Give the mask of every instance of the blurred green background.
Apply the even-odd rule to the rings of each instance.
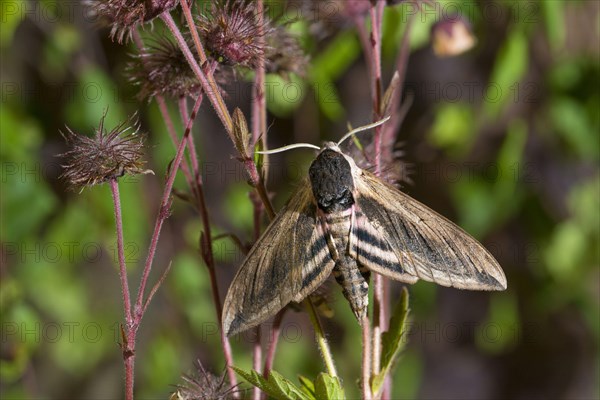
[[[464,227],[492,251],[507,273],[508,291],[494,294],[457,291],[422,282],[411,287],[412,329],[394,378],[394,398],[507,398],[590,399],[599,397],[600,275],[600,186],[598,165],[600,153],[600,7],[598,1],[447,1],[415,20],[404,97],[412,102],[398,136],[412,182],[403,185],[404,191]],[[109,190],[105,185],[72,193],[60,179],[60,154],[66,149],[59,132],[66,124],[75,131],[91,134],[107,106],[109,129],[137,110],[148,138],[147,160],[156,175],[121,179],[126,249],[132,291],[137,288],[168,165],[175,154],[155,103],[139,102],[124,70],[134,48],[110,42],[107,30],[96,30],[78,1],[5,1],[1,2],[2,102],[0,113],[1,197],[1,334],[0,395],[3,399],[32,398],[121,398],[123,381],[118,326],[122,319],[121,296],[115,260],[114,220]],[[187,204],[175,199],[172,216],[166,221],[154,266],[152,280],[172,261],[172,270],[141,324],[137,348],[136,385],[137,398],[166,398],[197,358],[215,374],[224,371],[208,274],[198,254],[199,217]],[[342,18],[329,25],[327,35],[315,36],[305,23],[293,24],[311,54],[310,70],[304,79],[268,76],[269,140],[273,147],[298,141],[316,143],[341,137],[349,121],[354,127],[371,121],[371,110],[366,67],[355,31]],[[246,243],[252,239],[252,210],[243,168],[232,157],[235,152],[207,103],[203,106],[195,132],[214,230],[235,233]],[[299,373],[312,378],[323,369],[306,315],[288,311],[274,368],[292,380]],[[360,330],[336,286],[331,285],[335,317],[324,321],[348,395],[358,396]],[[436,58],[430,44],[430,26],[439,16],[457,9],[471,20],[477,43],[473,50],[453,58]],[[273,158],[269,187],[280,207],[311,161],[311,152],[297,151]],[[383,49],[384,83],[388,81],[409,8],[386,8]],[[215,242],[222,297],[242,256],[230,241]],[[228,106],[240,106],[249,116],[250,84],[239,81],[228,86]],[[248,336],[233,339],[236,364],[246,369],[252,364]],[[392,282],[392,297],[398,297],[400,285]]]

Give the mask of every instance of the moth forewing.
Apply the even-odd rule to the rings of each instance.
[[[308,183],[304,181],[286,205],[267,228],[250,251],[233,279],[224,303],[222,321],[224,331],[230,336],[255,326],[273,316],[291,301],[300,301],[317,288],[330,274],[334,264],[326,249],[326,243],[321,232],[317,227],[316,212]]]
[[[480,243],[455,224],[392,186],[382,181],[364,169],[356,179],[357,196],[356,201],[357,206],[380,234],[390,245],[400,261],[396,265],[401,271],[390,268],[373,268],[378,272],[391,278],[403,281],[403,273],[413,273],[417,278],[460,289],[481,290],[506,290],[506,278],[497,261]]]

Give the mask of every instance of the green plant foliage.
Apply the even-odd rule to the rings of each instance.
[[[335,120],[342,116],[344,112],[337,90],[334,84],[335,80],[339,78],[360,55],[360,46],[354,34],[347,31],[341,33],[330,43],[328,47],[317,56],[311,63],[310,76],[318,105],[323,113],[330,119]]]
[[[275,74],[268,74],[265,79],[266,95],[268,110],[278,117],[284,117],[288,116],[301,105],[307,93],[308,88],[303,80],[297,76],[292,74],[287,79]]]
[[[407,322],[409,311],[409,301],[408,290],[404,287],[401,294],[400,299],[394,308],[390,322],[388,331],[384,332],[382,336],[381,363],[381,369],[379,373],[372,378],[371,384],[373,393],[378,393],[382,386],[388,373],[392,371],[398,356],[405,344],[404,336],[406,332]]]
[[[565,5],[563,2],[557,1],[544,1],[539,3],[543,14],[547,37],[552,49],[556,51],[563,48],[566,36],[566,28],[564,19]]]
[[[597,132],[594,132],[594,124],[591,116],[587,111],[576,99],[564,97],[557,97],[551,102],[549,113],[552,119],[553,124],[556,128],[557,132],[574,152],[581,157],[592,160],[598,160],[599,156],[598,141]]]
[[[445,104],[441,106],[436,114],[436,118],[429,134],[429,138],[432,143],[438,147],[447,149],[453,154],[461,154],[468,151],[475,134],[475,130],[476,126],[472,108],[466,104]]]
[[[106,115],[105,127],[114,127],[120,122],[126,120],[126,113],[123,109],[123,101],[118,96],[119,90],[115,83],[104,71],[94,66],[87,66],[80,71],[77,84],[73,89],[72,95],[68,98],[70,101],[66,106],[66,111],[65,120],[69,122],[69,126],[73,127],[77,130],[81,130],[90,134],[94,128],[98,127],[98,121],[105,114],[107,107],[109,111]]]
[[[12,42],[14,32],[20,23],[21,21],[21,12],[26,2],[23,0],[7,0],[3,1],[2,8],[3,14],[2,19],[2,23],[0,26],[0,47],[3,48]]]
[[[500,149],[495,163],[481,176],[475,176],[471,179],[464,179],[459,181],[454,188],[455,204],[461,215],[461,226],[476,237],[480,237],[484,235],[495,226],[510,217],[519,206],[519,202],[522,201],[523,193],[519,191],[518,183],[527,165],[521,163],[527,135],[523,121],[515,120],[510,124],[505,140]]]
[[[308,395],[312,398],[315,398],[316,394],[315,393],[315,385],[313,381],[306,377],[299,374],[298,378],[300,382],[301,386],[301,389],[305,391],[307,395]]]
[[[2,132],[2,145],[0,149],[3,164],[2,173],[2,194],[0,198],[0,203],[4,213],[13,217],[3,219],[0,230],[1,241],[20,242],[28,238],[52,211],[57,205],[57,199],[48,186],[46,181],[41,179],[41,175],[46,166],[36,158],[37,154],[42,146],[43,134],[41,128],[35,121],[20,113],[13,106],[1,106],[0,111],[0,128]]]
[[[315,385],[315,396],[317,400],[338,400],[336,399],[342,400],[346,398],[345,394],[338,377],[332,377],[331,375],[322,372],[318,375],[314,385]]]
[[[490,78],[487,90],[484,96],[485,100],[485,114],[491,118],[497,118],[506,105],[521,91],[519,84],[527,70],[529,58],[528,54],[529,48],[527,36],[521,27],[517,26],[512,29],[497,57],[492,74]]]
[[[309,396],[306,391],[298,387],[293,383],[275,371],[271,371],[268,378],[264,378],[263,375],[254,370],[247,372],[241,369],[234,367],[232,367],[235,371],[247,381],[253,385],[259,388],[268,395],[279,400],[314,400],[316,397]]]
[[[513,291],[509,287],[509,291],[499,294],[494,293],[491,297],[490,311],[488,320],[481,327],[475,335],[476,343],[479,348],[488,353],[493,354],[500,354],[514,348],[520,339],[519,333],[523,331],[518,316],[518,306],[516,302],[516,298]]]
[[[334,377],[321,371],[314,382],[303,376],[298,376],[301,386],[299,387],[275,371],[270,371],[268,379],[254,370],[247,372],[239,368],[233,367],[234,370],[247,381],[253,385],[259,388],[268,395],[279,400],[342,400],[346,398],[345,394],[338,377]]]

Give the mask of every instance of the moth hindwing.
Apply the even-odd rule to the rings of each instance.
[[[369,172],[359,168],[351,158],[343,154],[336,144],[327,142],[309,168],[309,178],[302,183],[286,205],[271,223],[253,247],[239,269],[226,296],[223,312],[223,328],[229,336],[257,325],[274,315],[291,301],[300,302],[333,274],[340,285],[356,317],[360,320],[367,313],[369,272],[373,271],[400,282],[413,283],[420,279],[455,288],[475,290],[506,290],[506,278],[498,263],[486,249],[458,226]]]

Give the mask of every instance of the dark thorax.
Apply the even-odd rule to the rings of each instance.
[[[319,211],[319,215],[332,257],[336,262],[333,272],[334,276],[343,289],[343,294],[348,300],[356,316],[359,320],[366,315],[368,303],[368,271],[361,272],[355,260],[349,253],[349,239],[353,221],[354,205],[354,185],[351,166],[342,153],[326,147],[317,157],[310,166],[309,174],[313,195]]]

